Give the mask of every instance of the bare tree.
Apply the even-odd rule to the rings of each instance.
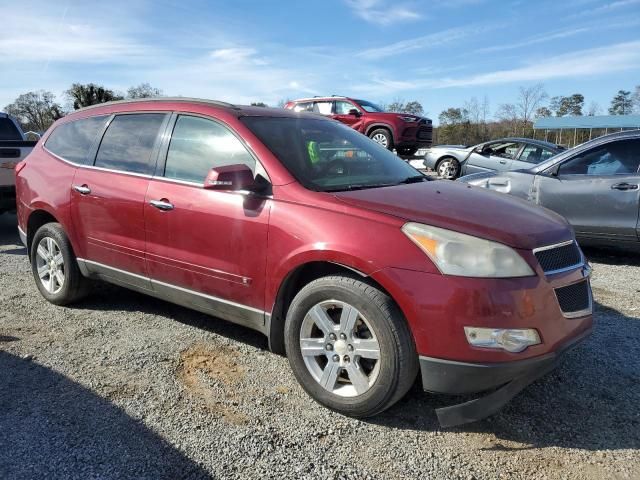
[[[541,83],[525,88],[520,86],[519,90],[519,94],[516,106],[518,115],[522,120],[524,125],[528,124],[533,117],[535,112],[548,97],[548,96],[544,89],[544,85]]]
[[[515,104],[501,104],[496,112],[496,117],[505,122],[509,125],[509,134],[516,134],[519,121],[518,108]]]
[[[149,83],[142,83],[139,85],[134,87],[130,87],[127,91],[127,98],[131,99],[150,98],[163,96],[162,90],[151,86]]]
[[[44,131],[56,120],[62,117],[64,114],[60,105],[56,103],[54,94],[48,91],[40,90],[19,95],[13,103],[6,106],[5,111],[10,115],[17,119],[25,129],[40,132]]]
[[[587,111],[587,115],[590,116],[600,115],[602,111],[601,107],[600,106],[597,102],[593,101],[592,101],[589,106]]]
[[[280,108],[284,108],[286,104],[290,102],[291,100],[288,98],[284,99],[280,99],[277,103],[277,107]]]

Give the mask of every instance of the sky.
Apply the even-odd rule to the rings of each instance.
[[[633,90],[640,82],[640,0],[493,0],[238,0],[230,1],[146,0],[72,1],[0,0],[0,109],[27,91],[44,89],[56,94],[60,103],[65,104],[64,92],[73,82],[97,83],[120,92],[145,81],[169,95],[209,98],[244,104],[259,100],[273,106],[283,99],[336,94],[386,103],[396,100],[419,100],[428,116],[435,120],[443,109],[460,106],[473,97],[481,101],[487,96],[492,113],[503,103],[515,102],[520,88],[542,83],[549,96],[583,93],[587,107],[595,101],[603,114],[618,89]]]

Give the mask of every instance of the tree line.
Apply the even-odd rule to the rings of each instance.
[[[130,87],[125,93],[120,93],[93,83],[83,84],[75,83],[63,93],[66,101],[66,107],[61,106],[52,92],[43,90],[27,92],[18,96],[12,104],[6,105],[4,111],[18,120],[25,131],[44,132],[54,122],[70,111],[93,105],[117,100],[147,98],[163,96],[162,90],[153,87],[148,83],[143,83],[139,85]]]

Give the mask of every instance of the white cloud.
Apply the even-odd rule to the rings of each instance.
[[[574,18],[579,17],[589,16],[604,15],[613,11],[618,10],[625,7],[640,4],[640,0],[619,0],[601,5],[600,6],[588,9],[585,9],[571,16]]]
[[[395,1],[383,0],[345,0],[347,4],[357,16],[370,23],[381,25],[388,25],[402,22],[420,20],[423,16],[414,9],[410,4],[404,3],[399,4]]]

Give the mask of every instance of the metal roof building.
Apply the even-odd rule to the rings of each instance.
[[[595,137],[615,131],[620,131],[626,129],[640,129],[640,115],[602,115],[598,116],[578,116],[556,117],[545,117],[537,119],[533,125],[534,130],[545,130],[545,140],[547,140],[550,131],[555,133],[556,143],[562,143],[563,130],[570,130],[565,137],[566,142],[576,145],[578,141],[578,135],[580,132],[580,141],[584,141],[584,130],[589,130],[589,140],[595,135]]]

